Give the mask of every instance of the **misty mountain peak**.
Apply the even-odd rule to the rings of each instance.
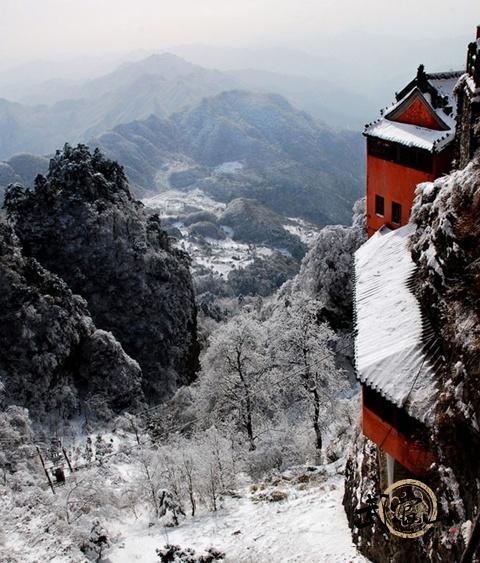
[[[159,74],[163,76],[171,78],[188,74],[197,70],[204,70],[201,66],[195,65],[176,55],[167,52],[153,54],[146,58],[136,62],[124,64],[117,71],[133,71],[142,74]]]

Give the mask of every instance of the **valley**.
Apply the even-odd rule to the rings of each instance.
[[[288,258],[292,258],[291,252],[278,244],[274,247],[271,241],[253,236],[251,242],[246,242],[236,239],[234,229],[222,223],[221,217],[228,205],[214,200],[197,188],[188,192],[168,189],[155,196],[142,200],[147,209],[160,215],[164,226],[172,237],[177,239],[179,247],[187,251],[192,258],[192,270],[195,277],[205,275],[206,271],[226,279],[233,269],[242,269],[252,264],[254,257],[268,257],[276,250],[282,253]],[[283,218],[281,228],[285,231],[284,238],[291,244],[303,243],[307,247],[313,243],[319,230],[318,226],[297,218]],[[212,220],[220,226],[215,232],[195,232],[195,226],[199,222],[191,223],[196,214],[199,219],[210,219],[206,223],[212,224]],[[186,226],[182,218],[186,218],[190,224]],[[275,225],[266,223],[266,227],[270,229]],[[290,239],[289,235],[295,238]]]

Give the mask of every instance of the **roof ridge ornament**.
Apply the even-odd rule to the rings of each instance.
[[[431,86],[428,82],[428,78],[425,70],[425,66],[422,64],[420,64],[417,69],[416,82],[417,86],[422,93],[433,90]],[[430,93],[435,95],[434,92],[430,92]]]

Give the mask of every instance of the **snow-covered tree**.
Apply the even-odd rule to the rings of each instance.
[[[158,490],[158,516],[164,526],[169,527],[175,527],[179,525],[180,519],[185,517],[185,513],[181,504],[172,492],[166,489]]]
[[[251,316],[241,314],[215,332],[211,339],[209,348],[202,361],[204,374],[203,389],[209,393],[213,400],[218,419],[223,420],[234,415],[239,428],[246,434],[250,451],[255,450],[256,426],[263,417],[264,411],[265,394],[259,390],[261,381],[265,392],[265,380],[270,368],[266,351],[265,331],[260,323]]]
[[[105,527],[101,524],[99,519],[95,519],[92,526],[89,537],[83,544],[81,548],[89,560],[97,561],[97,562],[102,560],[102,556],[104,552],[110,545],[110,540],[109,535]]]
[[[163,483],[161,473],[161,467],[158,452],[146,449],[142,449],[137,454],[137,462],[139,470],[138,484],[139,488],[139,493],[144,501],[149,505],[156,518],[160,518],[160,513],[159,492],[162,488]]]
[[[33,432],[27,410],[17,406],[10,406],[0,412],[0,467],[3,474],[2,478],[5,485],[6,483],[8,474],[17,472],[22,467],[29,467],[33,469],[33,461],[37,456],[33,442]]]
[[[334,343],[336,338],[334,332],[326,323],[319,320],[320,305],[318,301],[301,296],[277,308],[270,322],[273,328],[272,351],[278,385],[282,385],[290,391],[286,397],[287,402],[293,400],[308,402],[308,412],[315,435],[315,446],[319,460],[323,445],[322,434],[322,427],[328,411],[334,408],[337,394],[346,387],[346,380],[335,363]]]
[[[323,317],[335,328],[349,327],[352,319],[352,296],[353,266],[354,252],[366,241],[365,212],[364,200],[359,200],[354,207],[353,223],[351,227],[336,225],[324,227],[320,232],[314,244],[303,260],[300,272],[293,284],[293,292],[302,291],[319,302],[319,308]]]

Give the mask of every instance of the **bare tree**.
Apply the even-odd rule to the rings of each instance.
[[[157,519],[160,514],[160,509],[158,497],[158,492],[160,488],[159,464],[154,451],[140,450],[138,454],[138,462],[141,472],[140,481],[140,485],[145,494],[146,498],[153,510]]]
[[[88,513],[98,508],[107,502],[106,497],[108,493],[102,488],[101,484],[97,481],[97,477],[93,471],[88,471],[82,479],[74,479],[65,496],[65,512],[67,523],[71,524],[79,519],[83,515]]]
[[[232,414],[236,415],[237,424],[246,435],[250,451],[255,450],[256,433],[255,429],[256,423],[262,416],[262,394],[258,392],[258,384],[265,377],[269,370],[266,351],[265,333],[261,324],[250,316],[241,314],[215,332],[211,339],[210,346],[202,362],[205,377],[203,383],[204,389],[213,396],[218,418],[222,421]]]
[[[194,474],[195,470],[194,463],[193,459],[190,453],[184,450],[182,456],[182,471],[188,493],[188,496],[191,508],[191,516],[194,517],[196,509],[196,504],[194,490]]]

